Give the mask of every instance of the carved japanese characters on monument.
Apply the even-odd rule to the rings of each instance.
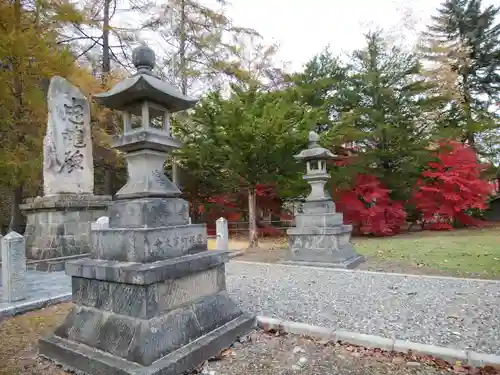
[[[52,78],[48,92],[48,118],[47,129],[44,141],[44,163],[43,167],[44,187],[45,196],[64,193],[83,194],[92,194],[94,181],[93,174],[93,162],[90,123],[90,109],[88,100],[78,89],[63,78],[57,76]]]

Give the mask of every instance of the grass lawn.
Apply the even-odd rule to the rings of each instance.
[[[357,251],[367,257],[367,262],[359,266],[359,269],[378,271],[438,275],[443,275],[500,279],[500,227],[490,227],[479,229],[463,229],[443,232],[429,231],[403,234],[393,237],[376,238],[370,237],[354,237],[353,242]],[[286,253],[287,242],[285,237],[280,239],[265,239],[260,242],[260,248],[248,250],[242,257],[237,259],[252,261],[275,262],[282,260]],[[230,240],[230,249],[235,250],[245,249],[249,244],[245,239]],[[215,240],[209,240],[209,249],[215,249]]]
[[[453,275],[490,278],[500,278],[500,228],[495,227],[480,229],[464,229],[446,232],[433,232],[429,231],[405,234],[388,238],[356,238],[354,241],[357,251],[375,260],[403,262],[412,266],[430,268],[445,271]]]

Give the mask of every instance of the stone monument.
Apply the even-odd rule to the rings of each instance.
[[[51,79],[48,94],[48,122],[43,144],[43,175],[44,197],[28,198],[20,208],[28,218],[25,234],[28,258],[38,260],[77,255],[90,252],[90,223],[106,213],[111,197],[93,195],[94,185],[94,174],[89,103],[86,97],[75,87],[63,78],[55,76]]]
[[[52,196],[60,194],[93,194],[94,184],[94,172],[90,126],[90,109],[88,100],[79,90],[63,78],[55,76],[51,79],[48,92],[48,121],[46,133],[43,143],[44,149],[43,162],[44,196]]]
[[[309,133],[309,148],[295,156],[296,160],[306,161],[306,173],[303,178],[309,183],[311,190],[303,205],[301,213],[297,213],[295,217],[295,226],[287,230],[289,241],[289,259],[284,263],[289,263],[337,268],[353,268],[364,261],[364,257],[356,253],[350,241],[352,229],[352,225],[343,225],[343,214],[335,212],[335,205],[330,195],[326,192],[324,187],[330,177],[327,171],[327,160],[336,158],[331,152],[319,145],[319,136],[314,132]]]
[[[215,355],[253,327],[254,318],[243,313],[227,294],[225,280],[225,263],[229,260],[227,251],[208,251],[206,226],[202,224],[189,224],[188,203],[180,198],[181,192],[163,173],[166,153],[182,145],[170,133],[169,114],[192,107],[196,101],[184,96],[175,88],[153,75],[154,53],[149,47],[141,46],[134,50],[133,59],[137,73],[96,98],[104,105],[124,112],[124,132],[113,145],[124,153],[127,160],[129,177],[109,209],[109,227],[92,230],[92,258],[68,261],[65,272],[72,277],[74,308],[53,335],[40,341],[40,354],[78,373],[116,375],[178,375]]]

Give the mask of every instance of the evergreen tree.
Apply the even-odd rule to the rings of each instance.
[[[366,47],[353,53],[348,77],[344,84],[348,92],[343,95],[349,101],[342,106],[352,108],[343,113],[328,133],[326,138],[335,145],[348,146],[353,157],[350,162],[335,179],[335,183],[352,182],[354,175],[361,173],[372,175],[380,178],[384,185],[393,191],[393,198],[406,199],[409,195],[412,187],[428,154],[427,148],[432,139],[434,131],[433,123],[427,114],[440,104],[439,100],[425,95],[428,85],[419,75],[420,65],[415,54],[403,52],[397,46],[389,47],[379,31],[366,35]]]
[[[229,99],[224,99],[220,92],[213,93],[204,98],[196,108],[189,121],[183,129],[185,145],[179,152],[180,162],[191,170],[191,178],[198,180],[192,186],[203,184],[206,192],[246,192],[248,199],[248,212],[250,235],[250,246],[257,246],[256,217],[256,190],[259,185],[271,184],[277,187],[282,198],[284,191],[290,188],[290,183],[294,183],[303,172],[303,166],[293,160],[293,156],[306,146],[308,132],[312,124],[316,123],[315,112],[307,109],[299,102],[293,90],[268,92],[263,92],[254,87],[246,91],[234,85]]]
[[[292,76],[291,79],[300,95],[301,101],[308,106],[320,110],[322,116],[316,130],[320,133],[328,129],[333,121],[340,120],[340,113],[350,110],[348,95],[349,91],[346,86],[347,68],[340,61],[332,55],[327,48],[320,53],[312,58],[305,66],[303,71]]]
[[[500,79],[500,25],[496,20],[500,11],[500,7],[489,6],[483,8],[481,0],[446,0],[441,6],[424,36],[424,42],[423,50],[425,58],[430,61],[430,74],[433,79],[441,84],[442,92],[449,96],[450,102],[448,108],[445,126],[446,130],[458,130],[458,136],[464,141],[477,148],[478,134],[498,125],[491,108],[499,101]]]

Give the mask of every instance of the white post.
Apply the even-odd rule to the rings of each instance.
[[[7,302],[12,302],[22,300],[26,298],[26,283],[25,279],[26,273],[26,253],[25,240],[23,236],[13,231],[2,238],[1,242],[2,262],[2,299]]]
[[[96,221],[96,224],[98,224],[101,230],[102,229],[109,229],[109,217],[105,216],[101,216],[103,217],[99,217]]]
[[[91,223],[91,229],[94,230],[109,229],[109,217],[105,216],[101,216],[103,217],[99,217],[96,221]]]
[[[228,221],[224,218],[222,217],[216,220],[216,250],[229,250],[228,226]]]

